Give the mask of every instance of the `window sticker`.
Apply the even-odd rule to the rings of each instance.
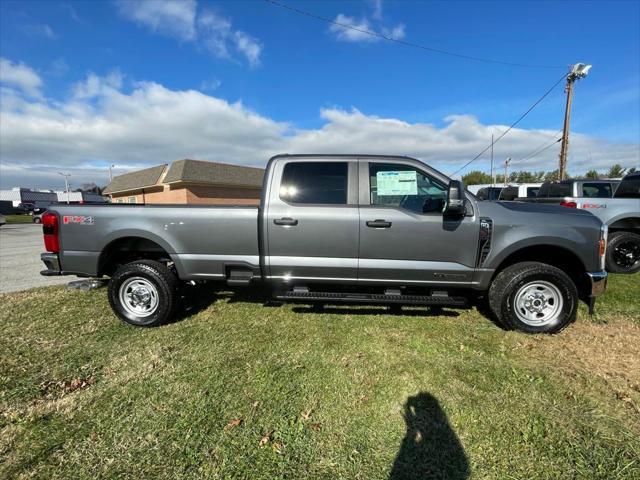
[[[377,195],[380,196],[405,195],[417,195],[417,171],[380,171],[376,173],[377,187]]]

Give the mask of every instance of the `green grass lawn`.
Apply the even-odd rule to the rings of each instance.
[[[256,299],[226,293],[203,295],[202,305],[182,320],[156,329],[139,329],[119,322],[109,310],[105,289],[85,293],[57,287],[0,295],[0,478],[177,478],[305,479],[508,478],[640,478],[640,276],[614,276],[592,319],[581,306],[579,321],[557,336],[530,336],[501,330],[474,310],[447,310],[437,316],[416,308],[393,314],[384,308],[355,307],[314,309],[303,306],[266,307]]]
[[[29,215],[5,215],[6,223],[9,224],[31,223],[33,223],[32,221],[32,217]]]

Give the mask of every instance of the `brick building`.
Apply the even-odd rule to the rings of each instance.
[[[106,188],[103,193],[111,197],[113,203],[179,204],[244,204],[251,205],[259,203],[264,169],[226,164],[214,162],[185,159],[173,162],[170,167],[165,164],[117,176]]]

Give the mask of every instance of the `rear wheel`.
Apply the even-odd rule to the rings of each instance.
[[[631,232],[619,231],[611,234],[608,241],[606,257],[606,266],[608,272],[615,273],[634,273],[640,271],[640,235]]]
[[[569,276],[560,269],[546,264],[535,262],[523,262],[508,267],[498,274],[491,285],[489,292],[489,302],[491,310],[498,320],[505,328],[518,330],[529,333],[554,333],[559,331],[575,320],[578,300],[578,293],[575,285]]]
[[[178,288],[178,279],[172,271],[160,262],[148,260],[142,260],[123,265],[116,271],[109,283],[108,295],[110,304],[114,312],[125,322],[138,326],[152,327],[160,325],[170,320],[174,315],[179,301]]]

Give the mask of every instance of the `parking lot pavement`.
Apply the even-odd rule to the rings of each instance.
[[[54,277],[42,277],[39,272],[44,269],[44,265],[40,260],[40,253],[44,252],[44,247],[41,226],[33,224],[8,224],[0,227],[0,293],[18,291],[40,286],[65,284],[78,278],[74,276]]]

